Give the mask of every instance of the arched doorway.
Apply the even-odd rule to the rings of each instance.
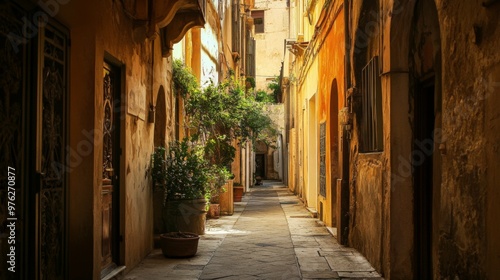
[[[411,158],[413,170],[414,232],[414,260],[415,264],[414,275],[415,279],[432,279],[438,275],[432,272],[437,270],[433,267],[437,262],[437,232],[440,188],[441,180],[441,161],[439,153],[434,153],[436,144],[441,140],[434,138],[435,129],[441,127],[441,49],[439,23],[436,6],[433,0],[420,0],[415,4],[414,17],[410,37],[409,63],[410,85],[410,100],[413,105],[413,129]]]
[[[329,111],[330,133],[329,132],[330,153],[330,174],[332,201],[332,215],[331,213],[332,221],[332,226],[335,227],[337,226],[337,215],[338,209],[337,198],[337,179],[339,179],[339,141],[338,137],[339,133],[338,118],[339,111],[338,104],[338,88],[337,81],[338,80],[334,79],[331,85]]]
[[[267,159],[268,148],[267,144],[262,141],[258,141],[256,144],[255,149],[255,154],[254,171],[255,177],[259,177],[262,179],[266,179],[267,162],[266,157]]]
[[[158,92],[156,104],[155,109],[155,116],[154,139],[154,146],[156,147],[161,146],[165,146],[166,142],[166,128],[167,124],[166,103],[165,91],[163,85],[161,85]]]

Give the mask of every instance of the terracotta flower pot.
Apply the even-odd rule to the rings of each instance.
[[[182,200],[171,200],[166,202],[163,211],[163,216],[166,232],[190,232],[201,235],[205,234],[205,225],[207,210],[207,201],[204,199]]]
[[[215,203],[211,203],[213,204],[210,204],[209,209],[208,216],[213,219],[217,219],[220,218],[220,204]]]
[[[178,258],[183,258],[190,257],[194,256],[197,252],[198,244],[200,236],[194,233],[184,232],[173,232],[160,235],[160,241],[162,252],[165,257]]]
[[[243,187],[241,186],[235,186],[234,188],[233,186],[234,202],[240,202],[242,201],[243,191]]]
[[[220,203],[220,211],[221,215],[233,215],[234,211],[234,207],[233,186],[233,180],[227,180],[225,186],[224,184],[224,188],[226,189],[226,191],[220,194],[219,205]]]

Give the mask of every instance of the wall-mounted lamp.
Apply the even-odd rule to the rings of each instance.
[[[343,107],[339,112],[339,122],[343,129],[349,133],[349,135],[352,129],[352,113],[350,113],[350,111],[349,107]]]
[[[155,121],[155,106],[151,103],[150,103],[148,115],[148,123],[154,123]]]

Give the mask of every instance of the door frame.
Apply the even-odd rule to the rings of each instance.
[[[116,79],[115,87],[113,91],[113,120],[112,139],[113,143],[112,150],[113,157],[112,162],[114,171],[112,185],[113,196],[112,197],[112,214],[111,216],[112,230],[111,234],[112,238],[111,242],[112,258],[112,262],[106,266],[101,267],[101,277],[106,275],[121,264],[122,264],[124,259],[123,254],[123,239],[122,235],[123,229],[122,218],[124,210],[122,206],[123,196],[123,152],[125,115],[124,98],[123,89],[125,88],[124,79],[124,68],[122,63],[110,55],[106,53],[103,63],[103,72],[106,68],[114,72],[112,76]],[[104,98],[104,92],[98,97],[99,98]],[[101,119],[104,119],[104,111]],[[101,198],[102,196],[102,184],[101,186]],[[103,88],[104,86],[104,78],[103,80]],[[103,155],[104,157],[104,148]],[[101,250],[102,253],[102,245]]]
[[[412,143],[414,154],[420,150],[419,157],[412,156],[414,195],[415,252],[416,272],[415,279],[432,279],[433,263],[432,244],[433,240],[432,236],[433,228],[433,194],[434,190],[433,181],[433,162],[434,156],[432,151],[429,155],[422,150],[421,145],[416,142],[421,143],[429,139],[433,139],[432,135],[435,128],[435,77],[434,75],[418,83],[415,88],[414,103],[414,131]],[[430,150],[434,151],[434,140],[433,145]],[[420,156],[424,156],[423,160]]]

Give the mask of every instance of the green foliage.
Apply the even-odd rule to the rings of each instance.
[[[268,84],[268,88],[271,92],[272,97],[273,95],[273,103],[278,103],[281,96],[280,80],[279,76],[277,76]]]
[[[157,187],[164,187],[166,201],[168,200],[206,198],[208,200],[213,196],[218,196],[219,193],[227,191],[222,187],[231,176],[230,172],[224,167],[209,164],[206,160],[204,154],[204,146],[190,142],[187,138],[180,142],[178,141],[171,142],[168,150],[163,146],[157,147],[152,155],[152,165],[151,169],[153,179]]]
[[[181,60],[177,59],[173,61],[173,75],[174,89],[184,98],[189,94],[194,91],[198,90],[198,83],[196,77],[192,73],[190,69],[185,66]]]
[[[267,86],[268,91],[262,89],[258,90],[257,89],[255,100],[259,102],[268,103],[278,103],[281,95],[281,89],[279,84],[280,80],[279,81],[279,76],[276,76]]]
[[[256,83],[254,78],[252,77],[247,77],[245,81],[246,81],[246,87],[249,88],[254,88],[256,87]]]
[[[181,141],[175,141],[170,143],[168,151],[166,155],[165,174],[166,181],[165,188],[166,200],[186,199],[209,198],[210,190],[211,168],[204,158],[204,152],[201,146],[197,145],[192,145],[186,138]]]
[[[210,176],[210,201],[213,203],[218,203],[219,201],[219,197],[220,193],[223,193],[227,191],[224,187],[226,181],[230,178],[231,174],[225,167],[220,167],[216,165],[212,165],[211,167]]]
[[[195,133],[195,137],[205,145],[205,154],[210,163],[220,166],[228,166],[233,160],[235,156],[235,149],[232,145],[237,141],[241,143],[248,141],[256,142],[263,134],[276,134],[276,129],[273,128],[273,123],[269,116],[264,113],[262,103],[258,102],[252,97],[247,97],[243,87],[231,80],[229,80],[218,85],[210,84],[204,90],[192,93],[187,100],[186,105],[186,112],[190,119],[191,127]]]
[[[257,102],[270,103],[274,103],[274,97],[272,94],[268,94],[266,91],[262,90],[257,90],[255,99]]]
[[[159,146],[161,147],[156,147],[154,152],[151,157],[151,172],[152,178],[154,183],[159,184],[164,184],[166,180],[165,174],[166,160],[166,150],[164,146]]]
[[[173,73],[174,87],[185,100],[185,107],[192,136],[190,140],[186,139],[170,143],[168,149],[161,147],[156,148],[152,156],[151,172],[154,182],[164,185],[166,200],[203,198],[218,197],[218,194],[225,191],[223,187],[226,181],[231,175],[227,168],[233,162],[236,152],[235,143],[241,144],[247,141],[255,142],[259,140],[272,138],[276,136],[277,132],[271,119],[264,111],[262,102],[257,102],[254,97],[245,95],[245,87],[235,82],[231,78],[218,85],[210,84],[204,89],[200,89],[194,76],[178,59],[173,62]]]

